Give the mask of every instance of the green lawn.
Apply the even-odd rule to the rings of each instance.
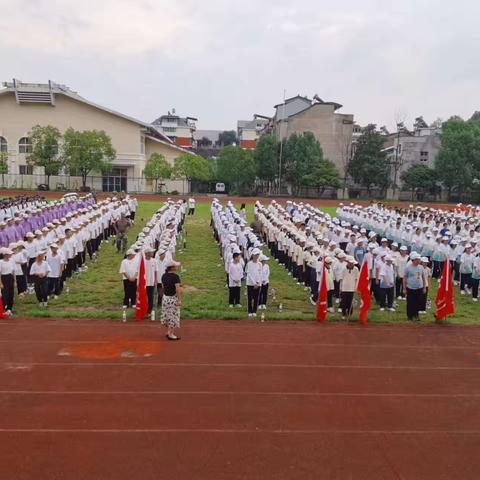
[[[192,319],[247,319],[246,306],[246,297],[242,294],[243,308],[233,310],[228,308],[224,269],[219,257],[219,250],[213,239],[209,221],[210,204],[199,203],[194,217],[187,217],[186,226],[186,248],[180,247],[176,255],[182,263],[181,279],[186,289],[182,304],[182,317]],[[97,264],[89,264],[89,271],[70,281],[70,292],[50,301],[47,309],[39,308],[33,295],[22,299],[16,298],[15,311],[16,316],[33,316],[65,318],[92,318],[121,319],[123,290],[120,276],[118,270],[122,256],[116,253],[112,244],[103,244]],[[315,316],[315,308],[309,303],[307,294],[301,286],[297,286],[293,280],[275,261],[271,260],[271,276],[270,287],[276,290],[278,299],[274,302],[269,298],[269,308],[265,312],[265,320],[297,319],[302,320],[313,320]],[[460,297],[457,289],[457,314],[449,319],[449,323],[478,324],[479,304],[475,305],[466,297]],[[153,213],[159,208],[161,202],[142,201],[139,207],[136,224],[129,234],[130,243]],[[406,322],[405,302],[401,302],[397,312],[379,312],[375,305],[370,312],[369,322]],[[422,318],[422,322],[434,322],[433,313],[430,312]],[[328,320],[340,320],[340,314],[329,314]],[[325,207],[325,211],[333,215],[336,209],[332,207]],[[249,206],[249,220],[252,216],[252,206]],[[279,312],[278,303],[282,303],[283,311]],[[129,310],[129,317],[133,318],[133,311]],[[431,292],[432,301],[435,293]],[[355,314],[352,321],[356,321]]]

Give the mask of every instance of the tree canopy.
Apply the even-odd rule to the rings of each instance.
[[[480,129],[474,121],[465,121],[459,117],[453,117],[443,123],[441,138],[441,147],[438,155],[435,161],[435,168],[438,178],[448,190],[449,196],[453,190],[460,189],[464,190],[471,187],[475,178],[480,179]]]
[[[251,151],[243,149],[237,146],[229,146],[222,149],[217,159],[217,177],[219,181],[227,183],[238,192],[242,193],[246,191],[248,185],[253,185],[256,175],[256,165]]]
[[[256,164],[258,179],[269,181],[273,181],[278,177],[279,171],[279,143],[277,139],[274,135],[263,135],[258,141],[254,153],[254,157]]]
[[[144,170],[144,174],[147,179],[155,181],[155,191],[158,191],[158,181],[163,179],[167,179],[171,177],[173,170],[172,166],[168,162],[162,154],[154,152],[150,157],[146,163]]]
[[[382,189],[388,188],[390,172],[389,165],[386,157],[386,153],[382,151],[384,147],[384,138],[376,129],[375,125],[371,124],[366,127],[361,135],[358,139],[356,149],[353,157],[348,166],[348,172],[355,182],[365,187],[369,191],[374,187],[378,187]]]
[[[116,155],[116,152],[112,145],[110,137],[103,131],[92,130],[80,131],[69,128],[64,134],[64,138],[63,153],[66,165],[70,172],[74,172],[78,174],[82,177],[82,183],[85,188],[87,175],[92,171],[105,172],[110,170],[112,166],[112,162]]]
[[[26,157],[28,164],[44,168],[45,175],[47,176],[47,185],[51,175],[58,175],[63,166],[63,159],[59,151],[59,143],[62,136],[59,130],[55,127],[50,125],[45,126],[35,125],[29,134],[29,139],[31,146],[31,151]]]
[[[434,190],[436,183],[436,171],[425,165],[419,164],[411,166],[408,170],[404,171],[401,175],[404,189],[411,190],[413,199],[414,193],[420,191],[425,192]]]
[[[173,174],[174,178],[184,179],[188,181],[196,180],[205,181],[210,180],[212,176],[212,170],[211,165],[206,159],[199,155],[195,155],[184,153],[177,158],[174,163]]]
[[[235,131],[234,130],[230,130],[228,131],[224,131],[219,134],[219,138],[218,141],[219,145],[224,146],[224,147],[232,145],[237,142],[237,135]]]

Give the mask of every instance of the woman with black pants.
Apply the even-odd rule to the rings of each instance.
[[[253,248],[251,255],[251,260],[248,262],[246,270],[247,277],[246,278],[248,305],[248,313],[249,317],[256,317],[256,312],[257,312],[260,289],[262,282],[262,265],[259,260],[261,252],[258,248]]]
[[[0,276],[1,280],[0,287],[5,311],[8,315],[12,314],[14,299],[14,291],[15,283],[14,279],[15,275],[15,264],[12,258],[12,250],[5,248],[1,251],[3,252],[3,257],[0,261]]]
[[[48,275],[51,271],[49,264],[45,260],[46,251],[43,250],[38,252],[36,260],[32,265],[30,269],[30,274],[34,280],[34,285],[36,296],[40,306],[47,306],[48,298]]]
[[[122,274],[123,283],[124,291],[124,296],[123,305],[125,309],[129,306],[134,306],[136,302],[136,294],[138,271],[138,262],[135,257],[136,257],[135,251],[130,249],[126,253],[126,257],[121,263],[119,273]]]

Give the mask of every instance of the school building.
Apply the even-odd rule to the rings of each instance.
[[[194,154],[190,151],[181,147],[154,125],[141,121],[85,99],[67,86],[57,84],[51,81],[45,84],[35,83],[24,83],[17,80],[4,83],[0,90],[0,151],[8,153],[8,174],[3,175],[3,187],[19,188],[36,188],[38,184],[44,183],[43,167],[34,168],[27,164],[26,158],[30,148],[28,135],[34,125],[51,125],[57,127],[62,133],[70,127],[79,130],[103,130],[110,136],[116,155],[111,172],[103,174],[93,171],[86,184],[97,191],[107,191],[152,192],[154,183],[144,178],[143,172],[147,159],[155,152],[162,154],[173,165],[175,158],[184,153]],[[75,189],[81,187],[81,178],[64,174],[51,178],[50,185],[52,189],[59,188]],[[180,180],[166,180],[162,186],[164,193],[176,190],[180,193],[188,192],[188,183]]]

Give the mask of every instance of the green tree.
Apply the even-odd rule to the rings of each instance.
[[[480,129],[475,123],[470,121],[466,122],[459,117],[452,117],[442,125],[441,144],[440,150],[435,161],[435,169],[437,173],[437,177],[443,184],[447,190],[449,197],[455,189],[464,192],[472,187],[473,180],[480,178]]]
[[[87,177],[91,171],[106,172],[110,171],[112,167],[112,162],[116,155],[116,152],[112,145],[110,137],[103,131],[92,130],[82,131],[77,131],[72,128],[68,128],[64,135],[63,155],[65,160],[65,164],[68,168],[70,172],[74,172],[78,174],[82,177],[82,184],[85,189]]]
[[[281,175],[292,185],[293,193],[296,194],[301,186],[307,186],[311,180],[312,173],[324,162],[323,151],[319,143],[311,132],[306,132],[300,135],[293,134],[288,138],[284,145],[284,163],[281,170],[285,169],[285,173]]]
[[[232,145],[232,144],[237,142],[237,138],[236,133],[233,129],[229,131],[224,131],[219,134],[219,138],[218,141],[219,145],[224,147]]]
[[[478,127],[480,128],[480,111],[476,111],[468,121],[474,124]]]
[[[390,171],[388,162],[386,157],[386,153],[382,151],[384,147],[384,137],[376,130],[376,126],[372,124],[366,127],[360,137],[358,138],[355,153],[348,166],[348,172],[356,183],[360,184],[367,189],[368,195],[373,187],[378,187],[385,190],[389,184]]]
[[[239,193],[243,193],[247,190],[247,186],[252,186],[256,177],[256,165],[251,151],[243,149],[237,146],[229,146],[222,149],[217,159],[217,176],[219,181],[227,183]]]
[[[147,179],[155,181],[155,192],[159,191],[158,190],[158,181],[163,179],[167,179],[171,177],[173,170],[172,166],[168,162],[162,154],[158,153],[153,153],[149,159],[146,163],[145,168],[143,173]]]
[[[211,179],[213,174],[211,163],[206,159],[199,155],[195,155],[187,153],[184,153],[177,158],[174,163],[173,173],[173,177],[179,179],[190,182],[194,180],[203,181],[207,181]]]
[[[274,135],[263,135],[258,141],[253,154],[256,164],[257,177],[262,180],[267,181],[270,188],[272,183],[278,177],[279,171],[279,143],[277,139]]]
[[[421,192],[433,191],[435,189],[436,181],[436,171],[425,165],[418,164],[412,166],[401,174],[401,179],[403,183],[403,188],[411,191],[412,197],[414,201],[416,193]]]
[[[308,174],[303,177],[303,185],[319,188],[319,196],[322,195],[326,188],[332,188],[339,189],[342,185],[341,176],[335,165],[330,160],[321,160],[314,169],[313,172]]]
[[[8,164],[8,152],[4,151],[0,151],[0,173],[2,176],[2,184],[4,184],[4,175],[8,173],[9,169]]]
[[[31,151],[26,157],[28,164],[44,168],[44,172],[47,178],[47,184],[49,187],[51,175],[58,175],[63,166],[63,160],[59,151],[59,143],[62,137],[60,131],[55,127],[49,125],[45,126],[35,125],[29,134],[29,139],[31,146]]]

